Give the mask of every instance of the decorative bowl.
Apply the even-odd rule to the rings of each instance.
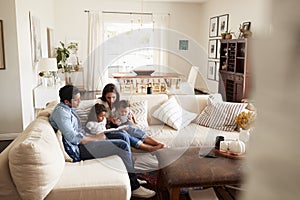
[[[150,75],[156,71],[154,70],[134,70],[132,71],[138,75]]]

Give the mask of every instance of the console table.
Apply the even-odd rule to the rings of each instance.
[[[52,87],[42,86],[44,85],[39,85],[33,90],[34,96],[34,108],[37,109],[42,109],[46,107],[46,103],[56,100],[59,101],[59,89],[64,85],[64,81],[60,84],[51,86]]]
[[[216,158],[212,158],[200,157],[199,154],[200,149],[195,147],[196,148],[189,148],[183,151],[182,149],[172,149],[160,150],[155,153],[157,157],[161,168],[159,171],[158,180],[158,188],[167,188],[169,192],[170,199],[175,200],[179,199],[180,188],[189,187],[206,187],[211,186],[234,185],[240,184],[242,180],[244,167],[244,160],[240,159],[231,159],[220,156]],[[177,155],[176,159],[172,160],[171,155]],[[166,160],[173,161],[169,163],[166,163]],[[168,166],[164,166],[165,163]]]
[[[142,93],[146,94],[147,92],[147,85],[151,84],[153,93],[166,93],[171,87],[175,87],[178,89],[180,86],[181,80],[185,77],[181,74],[177,73],[174,73],[154,72],[153,74],[149,75],[137,75],[134,73],[117,73],[113,74],[113,78],[117,79],[120,85],[120,92],[125,93]]]

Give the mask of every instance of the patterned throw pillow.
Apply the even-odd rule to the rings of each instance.
[[[196,118],[197,114],[196,113],[192,113],[185,110],[179,105],[175,97],[171,97],[171,98],[158,108],[152,115],[154,117],[160,120],[166,124],[177,130],[181,129],[185,127],[190,124],[190,122]]]
[[[235,119],[236,115],[237,115],[242,112],[242,111],[246,106],[248,104],[240,103],[223,102],[218,98],[215,97],[217,96],[210,96],[208,99],[208,104],[207,106],[196,119],[194,123],[204,126],[220,130],[229,131],[234,131],[237,125]]]
[[[149,127],[147,119],[147,113],[148,101],[146,100],[142,100],[144,101],[132,101],[130,104],[130,109],[133,114],[134,115],[136,120],[138,124],[136,126],[141,129],[144,130],[145,130]]]

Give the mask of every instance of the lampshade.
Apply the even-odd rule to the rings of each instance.
[[[38,64],[38,71],[58,71],[57,65],[57,61],[56,58],[41,58],[41,59]]]

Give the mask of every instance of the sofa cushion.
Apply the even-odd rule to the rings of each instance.
[[[147,115],[148,101],[142,100],[144,101],[136,101],[130,102],[130,109],[135,117],[137,123],[137,127],[144,130],[148,128],[149,127],[147,119]]]
[[[223,102],[215,95],[208,97],[208,104],[207,106],[196,119],[194,122],[200,125],[220,130],[229,131],[234,131],[237,125],[235,119],[236,115],[237,115],[242,112],[242,111],[246,106],[248,104],[243,103],[239,103]]]
[[[152,113],[159,108],[162,104],[168,100],[168,95],[164,94],[156,94],[146,95],[148,94],[142,95],[137,95],[121,94],[121,99],[125,99],[130,101],[131,102],[137,101],[146,100],[148,101],[147,120],[149,125],[162,125],[163,123],[159,120],[152,116]]]
[[[48,121],[42,118],[38,118],[31,123],[22,134],[22,140],[19,140],[11,149],[8,156],[11,175],[18,192],[22,199],[44,199],[58,181],[64,168],[65,162],[53,129]]]
[[[130,199],[131,193],[131,188],[129,178],[125,166],[120,157],[115,155],[108,157],[83,161],[74,163],[67,163],[60,179],[53,189],[46,198],[46,200],[67,199],[83,199],[88,200],[101,199],[105,200],[116,199],[124,199],[122,200]]]
[[[189,112],[182,108],[178,103],[175,97],[171,97],[171,98],[158,108],[152,115],[154,117],[160,120],[166,124],[177,130],[181,129],[187,126],[193,120],[197,117],[196,113]]]

